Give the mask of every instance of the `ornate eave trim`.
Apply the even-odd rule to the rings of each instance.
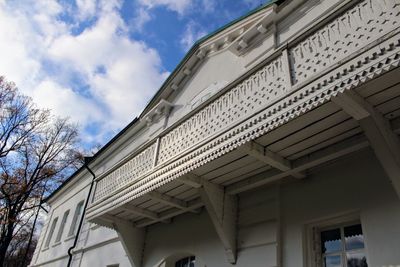
[[[390,35],[397,34],[385,41],[382,37],[373,48],[363,52],[356,57],[344,64],[337,63],[336,68],[307,84],[291,92],[282,99],[239,124],[221,134],[207,138],[209,142],[180,158],[134,182],[121,190],[106,200],[94,203],[88,210],[88,219],[93,218],[143,195],[190,172],[199,167],[231,151],[245,143],[261,136],[287,122],[328,101],[336,95],[359,86],[399,66],[400,62],[400,35],[397,30]]]

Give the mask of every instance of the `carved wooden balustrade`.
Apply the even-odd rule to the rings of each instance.
[[[88,217],[93,218],[146,193],[213,160],[243,144],[264,134],[295,117],[328,100],[334,95],[359,85],[399,65],[400,55],[400,2],[396,0],[365,0],[359,2],[338,16],[329,20],[320,28],[312,30],[310,35],[302,36],[279,48],[265,63],[242,80],[225,88],[222,94],[189,118],[172,127],[169,131],[155,140],[143,150],[98,179],[95,191],[94,200],[88,212]]]

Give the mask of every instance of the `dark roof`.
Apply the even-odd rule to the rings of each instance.
[[[147,108],[156,100],[159,95],[168,84],[171,79],[180,69],[188,59],[189,59],[199,46],[202,43],[207,40],[231,26],[240,21],[256,13],[261,10],[275,4],[279,5],[288,0],[271,0],[250,11],[236,19],[228,23],[196,41],[189,51],[184,57],[173,71],[169,76],[164,82],[156,93],[146,106],[140,117]],[[125,127],[108,142],[96,153],[91,157],[89,161],[85,162],[87,165],[101,154],[115,142],[121,136],[137,123],[140,118],[136,117]],[[79,173],[85,169],[85,166],[82,166],[68,178],[54,191],[44,200],[46,202],[77,176]]]

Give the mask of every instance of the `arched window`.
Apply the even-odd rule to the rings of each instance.
[[[194,267],[195,265],[195,256],[189,256],[191,257],[186,257],[179,260],[175,262],[175,267]]]

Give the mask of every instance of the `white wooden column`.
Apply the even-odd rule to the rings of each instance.
[[[400,199],[400,142],[399,138],[392,130],[389,121],[377,110],[354,91],[349,91],[339,95],[331,100],[343,109],[347,113],[358,121],[383,168],[391,181],[394,188]]]
[[[130,262],[133,267],[141,267],[143,263],[143,259],[145,240],[145,228],[137,228],[131,223],[127,221],[119,219],[113,219],[113,224],[116,231]]]

